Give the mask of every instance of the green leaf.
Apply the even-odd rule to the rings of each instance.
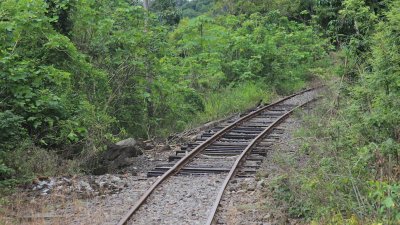
[[[144,98],[150,98],[150,93],[146,92],[144,92],[143,95]]]
[[[27,121],[34,121],[38,118],[36,117],[32,116],[28,118]]]
[[[387,196],[383,202],[384,206],[386,206],[388,208],[392,208],[396,205],[395,204],[392,197],[388,196],[388,198]]]
[[[47,143],[42,139],[39,141],[42,145],[47,146]]]
[[[41,121],[35,121],[33,125],[35,129],[39,127],[42,123]]]
[[[79,140],[78,136],[72,131],[67,135],[69,136],[67,136],[69,140],[75,142]]]

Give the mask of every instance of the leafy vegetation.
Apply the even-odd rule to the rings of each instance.
[[[199,16],[203,14],[209,13],[211,11],[214,4],[214,0],[203,0],[189,1],[185,0],[180,2],[180,7],[182,11],[182,17],[186,17],[191,18]]]
[[[301,135],[304,139],[303,152],[309,159],[305,168],[294,174],[288,174],[283,182],[278,181],[279,190],[289,197],[293,217],[304,217],[314,224],[396,224],[400,222],[399,174],[400,124],[399,85],[400,79],[399,72],[399,15],[400,1],[379,1],[345,0],[340,4],[330,1],[338,13],[336,18],[330,20],[337,28],[329,30],[333,43],[338,44],[337,53],[333,54],[330,72],[334,83],[330,83],[332,93],[328,94],[329,98],[321,105],[314,116],[309,118]]]
[[[109,1],[93,1],[54,0],[48,1],[6,0],[0,2],[0,88],[0,129],[1,165],[0,176],[2,180],[37,174],[54,174],[55,168],[31,168],[29,161],[48,152],[55,164],[63,164],[63,159],[84,159],[103,150],[106,142],[130,136],[137,137],[163,137],[192,125],[210,120],[254,105],[261,99],[268,99],[274,92],[288,93],[300,88],[312,77],[311,69],[319,66],[315,63],[326,55],[327,42],[311,26],[290,20],[278,11],[264,13],[250,12],[245,15],[212,14],[213,1],[140,1],[132,2],[123,0]],[[184,14],[189,8],[197,12],[190,15]],[[25,152],[25,164],[19,160]]]
[[[160,0],[129,1],[125,0],[104,1],[46,0],[2,0],[0,7],[0,184],[12,185],[16,179],[39,174],[49,175],[79,171],[83,160],[104,150],[105,143],[130,136],[147,138],[165,137],[174,132],[247,108],[262,99],[268,101],[277,94],[287,94],[303,87],[316,76],[336,81],[330,101],[322,105],[319,116],[325,119],[311,119],[303,135],[307,137],[304,146],[304,152],[310,155],[310,163],[297,177],[285,176],[283,182],[277,181],[278,195],[293,205],[293,214],[314,222],[331,223],[398,223],[400,219],[399,172],[400,111],[399,48],[400,1],[340,0],[262,0],[244,1],[208,0],[180,1]],[[33,163],[38,158],[47,158],[47,163],[38,166]],[[298,196],[292,187],[300,188],[308,197]]]

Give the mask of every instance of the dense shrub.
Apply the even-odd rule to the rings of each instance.
[[[170,1],[157,1],[147,10],[136,1],[118,0],[114,1],[96,0],[77,1],[68,0],[31,1],[27,0],[5,0],[0,2],[0,138],[2,174],[10,175],[9,167],[18,173],[28,173],[29,169],[20,169],[18,157],[15,152],[28,152],[33,148],[41,155],[48,150],[52,162],[58,163],[58,157],[66,159],[89,158],[84,155],[95,154],[103,150],[107,141],[114,141],[127,136],[152,138],[168,136],[172,132],[180,131],[194,124],[210,120],[249,107],[262,99],[268,99],[274,92],[289,93],[303,87],[320,65],[315,64],[326,55],[326,42],[312,26],[287,19],[287,11],[269,10],[258,12],[249,10],[240,14],[230,15],[219,13],[181,19],[178,4]],[[198,1],[195,8],[209,9],[213,4],[209,1]],[[180,6],[193,7],[194,2],[179,2]],[[35,173],[44,173],[39,167]],[[45,166],[50,171],[52,166]]]
[[[375,18],[376,13],[362,1],[348,0],[344,2],[344,8],[342,12],[354,22],[351,26],[357,25],[363,31],[347,37],[349,41],[343,48],[339,55],[341,62],[336,64],[337,68],[330,71],[336,71],[341,80],[335,84],[331,84],[332,93],[327,95],[328,99],[320,108],[315,117],[308,120],[303,136],[307,138],[304,144],[306,151],[310,158],[306,168],[291,177],[289,186],[299,188],[301,193],[307,193],[303,196],[297,195],[299,189],[287,191],[295,196],[296,203],[311,206],[305,216],[316,223],[333,224],[339,223],[350,224],[398,224],[400,220],[400,200],[399,196],[400,176],[400,137],[399,133],[400,121],[400,72],[399,29],[400,17],[398,13],[400,9],[400,1],[393,1],[388,5],[387,11],[380,10],[381,15],[378,22],[374,23],[366,18]],[[360,51],[360,39],[367,48]]]

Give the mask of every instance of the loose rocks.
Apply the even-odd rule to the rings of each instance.
[[[155,224],[159,225],[164,224],[181,224],[200,225],[205,223],[210,209],[214,201],[222,182],[226,175],[210,175],[208,176],[179,176],[173,177],[161,185],[149,198],[146,204],[141,207],[138,212],[135,213],[128,224],[142,225]]]
[[[72,195],[76,196],[80,198],[85,198],[120,192],[120,191],[128,186],[132,182],[138,178],[129,177],[122,175],[114,175],[106,174],[104,175],[96,176],[70,177],[58,177],[48,178],[44,180],[35,181],[29,188],[31,196],[36,196],[41,195],[43,196],[52,193],[57,194],[61,194],[64,196]]]

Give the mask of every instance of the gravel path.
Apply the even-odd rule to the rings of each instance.
[[[174,224],[185,225],[199,225],[204,224],[207,219],[208,213],[212,205],[225,176],[222,174],[220,175],[192,176],[174,176],[165,182],[148,198],[147,203],[136,212],[131,219],[128,224],[143,225],[156,225],[166,224],[170,225]]]
[[[316,89],[318,90],[314,90],[306,92],[302,94],[289,99],[284,101],[284,104],[294,104],[298,105],[303,104],[311,100],[317,96],[318,96],[321,91],[321,89]]]

